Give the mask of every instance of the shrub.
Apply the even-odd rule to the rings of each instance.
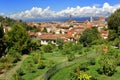
[[[80,72],[79,76],[78,74],[78,79],[81,80],[91,80],[92,75],[91,77],[90,75]]]
[[[46,53],[51,53],[53,48],[52,49],[52,45],[48,44],[49,45],[44,45],[42,46],[42,50]]]
[[[68,61],[73,61],[75,59],[75,55],[72,53],[71,53],[67,55]]]
[[[95,65],[96,61],[95,63],[95,58],[90,58],[88,63],[91,65]]]
[[[14,80],[24,80],[23,77],[16,73],[16,74],[13,75]]]
[[[25,74],[22,68],[20,68],[16,71],[18,75],[23,76]]]
[[[87,62],[83,63],[81,63],[79,67],[80,67],[80,70],[85,71],[89,70],[88,69],[89,63]]]
[[[38,64],[38,61],[44,59],[43,57],[43,53],[38,53],[34,52],[36,53],[32,53],[32,57],[35,64]]]
[[[54,61],[53,60],[49,60],[48,65],[48,67],[52,67],[54,63]]]
[[[35,72],[35,68],[33,64],[31,63],[30,62],[27,66],[27,70],[31,73],[34,73]]]
[[[12,56],[13,58],[14,56],[14,61],[12,62],[16,63],[16,62],[21,60],[21,54],[19,53],[15,50],[11,48],[11,49],[8,50],[7,53],[8,54]]]
[[[112,56],[111,58],[111,56],[106,54],[106,55],[101,56],[99,60],[100,68],[98,69],[98,73],[107,75],[108,76],[112,76],[116,71],[116,66],[117,68],[115,60],[114,60]]]
[[[0,57],[0,62],[4,65],[1,65],[5,68],[7,68],[11,67],[13,62],[15,58],[10,55],[5,55],[4,57],[3,55],[1,59]]]
[[[38,66],[38,69],[44,69],[45,68],[45,64],[44,64],[43,60],[39,60],[38,64],[37,68]]]

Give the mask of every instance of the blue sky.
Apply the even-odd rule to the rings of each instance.
[[[45,10],[44,9],[48,8],[49,6],[48,12],[49,10],[48,14],[46,15],[49,15],[50,14],[51,16],[51,12],[50,11],[55,12],[55,14],[59,13],[59,15],[61,11],[62,12],[63,10],[65,14],[63,15],[68,14],[68,12],[65,12],[65,11],[69,6],[70,10],[69,8],[69,11],[73,9],[70,8],[78,8],[76,7],[79,6],[81,8],[91,7],[91,10],[93,6],[97,7],[98,9],[103,8],[103,6],[106,2],[109,6],[113,6],[109,8],[112,9],[114,8],[113,7],[116,7],[113,9],[116,9],[116,8],[120,7],[120,0],[0,0],[0,13],[5,15],[10,16],[14,14],[24,12],[28,10],[29,11],[33,9],[34,7],[34,9],[38,9],[38,12],[41,13]],[[39,8],[43,9],[42,10],[41,12]],[[81,10],[82,9],[77,9],[77,10]],[[76,13],[78,16],[77,12]],[[31,13],[30,15],[32,15]],[[117,7],[116,6],[117,4]],[[99,10],[98,11],[99,13]]]

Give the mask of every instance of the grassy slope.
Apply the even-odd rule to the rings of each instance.
[[[67,58],[64,56],[60,54],[46,53],[44,53],[44,59],[45,57],[44,63],[45,61],[46,67],[43,69],[37,69],[37,65],[33,63],[31,56],[30,56],[22,63],[21,68],[24,70],[25,74],[26,75],[21,76],[26,80],[39,80],[37,79],[42,77],[43,78],[44,77],[44,73],[51,67],[48,67],[48,62],[49,60],[53,60],[53,61],[55,64],[54,65],[61,62],[66,61]],[[29,61],[32,65],[33,64],[35,72],[34,73],[28,72],[27,67]],[[11,80],[14,80],[12,76]]]
[[[95,66],[89,66],[89,70],[87,72],[89,75],[97,77],[98,80],[120,80],[120,67],[117,67],[117,72],[111,77],[110,77],[103,75],[98,74],[96,70],[98,69],[98,65],[93,65]],[[64,68],[59,71],[53,76],[52,76],[50,80],[62,80],[60,79],[65,80],[70,80],[70,74],[69,74],[73,69],[79,65],[80,64],[75,64],[77,65],[74,65],[70,67]]]
[[[88,66],[89,70],[87,71],[86,71],[89,75],[94,76],[99,80],[120,80],[120,67],[117,67],[117,71],[114,75],[110,77],[103,75],[98,74],[98,72],[96,71],[99,67],[99,66],[97,63],[96,65],[90,66]],[[75,67],[79,66],[80,63],[84,61],[85,60],[81,60],[77,62],[79,63],[66,68],[64,68],[59,71],[54,75],[52,76],[50,80],[62,80],[60,79],[65,80],[70,80],[70,74],[69,74]],[[87,56],[89,57],[93,56],[94,58],[95,56],[94,51],[92,48],[88,53],[91,53]],[[96,56],[97,59],[99,57],[97,56]],[[85,59],[85,58],[84,57],[84,59]]]

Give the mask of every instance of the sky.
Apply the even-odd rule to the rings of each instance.
[[[71,15],[75,17],[83,17],[96,16],[100,16],[102,15],[106,17],[108,16],[112,13],[117,9],[120,8],[120,0],[0,0],[0,15],[5,16],[6,16],[16,19],[20,19],[24,20],[31,19],[44,19],[55,18],[59,18],[68,17],[68,15]]]

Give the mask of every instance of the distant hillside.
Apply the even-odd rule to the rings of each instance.
[[[23,20],[26,22],[47,22],[58,21],[62,22],[70,20],[69,19],[69,17],[66,17],[62,18],[55,18],[43,19],[35,19]],[[72,20],[79,21],[83,21],[90,20],[90,17],[73,17]],[[93,17],[95,20],[99,18],[100,17]],[[107,21],[107,18],[106,19]]]

